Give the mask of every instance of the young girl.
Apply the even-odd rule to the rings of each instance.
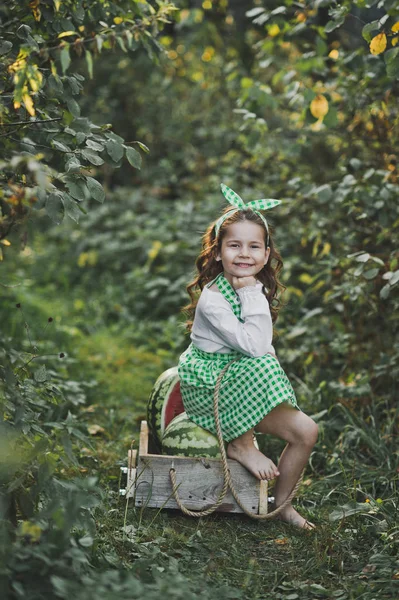
[[[276,506],[282,504],[292,490],[307,462],[317,438],[318,429],[316,423],[298,408],[294,391],[276,356],[272,343],[273,325],[278,315],[277,290],[283,287],[277,279],[282,266],[282,261],[270,235],[266,219],[259,209],[266,210],[281,203],[277,200],[261,200],[245,203],[233,190],[222,184],[221,189],[230,205],[218,220],[210,225],[203,238],[203,249],[196,262],[198,274],[187,288],[192,302],[186,309],[194,319],[187,322],[191,337],[191,344],[180,357],[178,369],[184,406],[188,417],[200,426],[216,434],[213,406],[214,389],[219,373],[231,360],[240,359],[230,365],[222,380],[219,396],[219,413],[223,439],[228,442],[227,456],[242,463],[257,479],[277,479],[274,492]],[[277,466],[254,446],[254,431],[276,435],[287,442]],[[314,526],[306,520],[289,504],[279,515],[281,519],[310,530]]]

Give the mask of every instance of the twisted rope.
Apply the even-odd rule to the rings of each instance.
[[[297,482],[289,495],[283,503],[270,513],[262,514],[253,513],[246,508],[242,503],[235,489],[232,481],[223,439],[219,417],[218,404],[219,406],[219,393],[222,380],[224,375],[231,364],[240,359],[235,359],[226,365],[219,375],[216,384],[214,394],[214,414],[217,436],[220,450],[223,473],[223,486],[218,498],[214,504],[206,510],[200,511],[193,511],[188,509],[183,505],[178,493],[178,486],[176,482],[176,470],[172,467],[169,473],[172,486],[172,491],[176,502],[183,513],[189,516],[196,517],[201,517],[206,516],[214,512],[221,504],[226,494],[229,487],[236,502],[243,512],[252,518],[260,520],[272,519],[278,515],[292,500],[295,496],[302,481],[304,472],[302,472]]]

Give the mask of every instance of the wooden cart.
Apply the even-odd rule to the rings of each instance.
[[[222,464],[219,459],[172,456],[149,453],[149,433],[146,421],[141,421],[139,452],[137,457],[137,450],[130,450],[128,456],[128,467],[123,470],[127,473],[127,484],[125,494],[127,498],[132,498],[135,506],[140,507],[166,508],[179,509],[173,495],[169,472],[171,468],[175,468],[179,495],[182,502],[189,510],[204,510],[215,503],[223,486],[223,477]],[[268,502],[274,499],[268,499],[268,488],[267,481],[260,481],[248,472],[241,464],[234,460],[228,459],[232,479],[237,492],[245,507],[252,512],[263,514],[268,513]],[[222,503],[217,510],[222,512],[243,513],[242,509],[238,506],[229,489]]]

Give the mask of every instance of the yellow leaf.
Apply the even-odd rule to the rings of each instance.
[[[61,0],[52,0],[54,1],[54,5],[57,12],[59,11],[61,4]]]
[[[306,284],[310,284],[313,282],[313,278],[308,274],[306,273],[304,273],[300,275],[299,278],[300,281]]]
[[[397,22],[391,27],[391,31],[396,33],[397,32],[399,31],[399,21]]]
[[[280,545],[286,545],[289,541],[287,537],[281,537],[283,538],[278,538],[274,540],[274,543]]]
[[[87,427],[88,432],[92,435],[95,435],[99,433],[104,433],[105,431],[106,430],[102,427],[96,424],[94,424]]]
[[[392,38],[391,42],[393,47],[394,47],[398,44],[399,40],[399,37],[396,37]]]
[[[339,56],[339,51],[336,49],[332,49],[328,55],[330,59],[337,60]]]
[[[374,55],[378,55],[382,53],[386,49],[387,43],[387,38],[385,33],[380,33],[371,40],[370,45],[370,52]]]
[[[319,237],[317,237],[314,242],[312,252],[312,256],[313,258],[316,257],[318,250],[319,244],[320,246],[321,241]]]
[[[320,256],[323,256],[329,254],[331,250],[331,244],[329,242],[325,242],[323,246],[322,252],[321,252]]]
[[[151,261],[155,260],[155,259],[158,255],[162,247],[162,242],[158,240],[154,240],[156,241],[153,241],[152,247],[148,252],[148,256]]]
[[[327,100],[324,95],[318,94],[312,101],[310,105],[310,111],[313,116],[317,119],[323,119],[328,112],[329,108],[329,104]]]
[[[32,542],[38,542],[41,536],[42,530],[40,526],[28,521],[23,521],[20,525],[19,531],[20,535],[24,536],[29,537]]]
[[[303,364],[306,366],[307,366],[312,363],[313,359],[314,358],[313,353],[310,353],[306,359]]]
[[[276,37],[280,32],[280,27],[276,24],[274,24],[270,26],[268,30],[268,34],[272,37]]]
[[[293,287],[288,287],[287,289],[290,294],[293,294],[300,298],[303,297],[303,293],[300,289]]]
[[[0,243],[4,245],[5,246],[9,246],[12,244],[6,239],[2,239],[4,240],[0,240]]]
[[[29,6],[32,10],[34,18],[36,21],[40,21],[41,17],[41,12],[39,8],[40,0],[32,0],[29,2]]]
[[[27,111],[31,116],[35,116],[35,111],[33,101],[30,95],[26,92],[22,95],[22,99],[25,105],[25,107]]]
[[[66,31],[61,33],[56,37],[58,38],[62,38],[73,35],[78,35],[77,32],[70,30],[72,31]]]
[[[116,25],[117,23],[117,25],[122,23],[123,22],[123,18],[121,17],[115,17],[113,20]]]

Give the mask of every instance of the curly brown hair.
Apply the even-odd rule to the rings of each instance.
[[[223,264],[215,259],[220,251],[223,238],[229,226],[240,221],[250,221],[259,225],[264,229],[265,239],[265,246],[267,242],[267,230],[261,218],[251,209],[240,209],[225,219],[220,228],[218,235],[214,234],[216,221],[208,227],[202,239],[202,250],[196,261],[197,273],[193,281],[188,284],[187,289],[191,302],[182,309],[187,317],[186,326],[187,332],[191,331],[197,303],[202,289],[223,271]],[[277,321],[279,311],[282,305],[280,296],[286,288],[279,280],[278,276],[283,266],[283,262],[281,256],[273,242],[269,230],[269,241],[270,253],[269,260],[256,277],[263,285],[263,292],[269,303],[273,324]],[[223,214],[232,210],[230,205],[224,210]]]

